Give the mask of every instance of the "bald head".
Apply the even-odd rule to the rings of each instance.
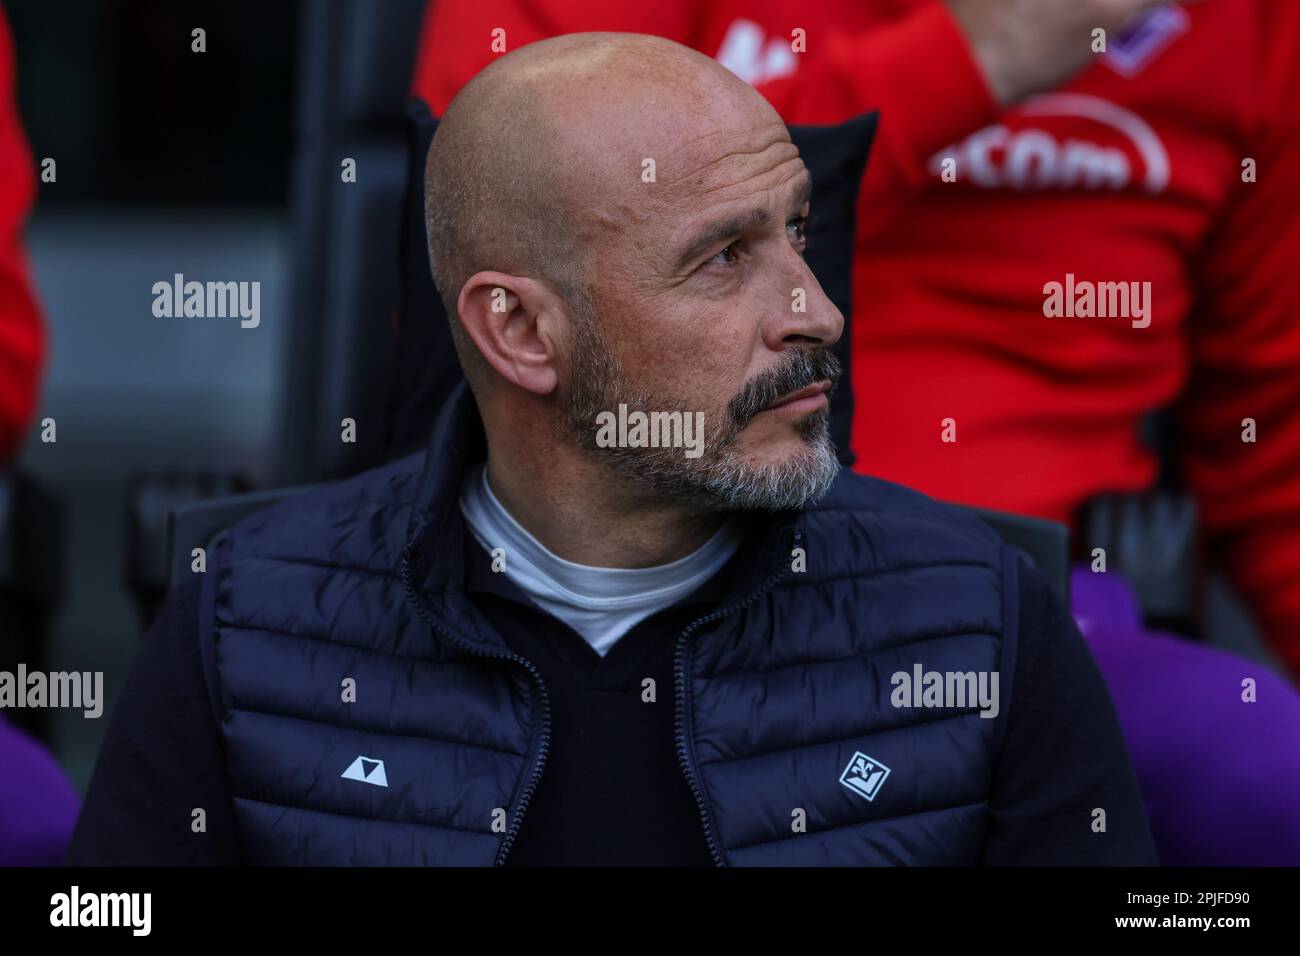
[[[605,496],[613,513],[783,508],[828,488],[838,468],[827,432],[827,391],[838,373],[829,346],[842,334],[843,318],[823,293],[803,257],[812,182],[783,121],[762,96],[715,61],[670,41],[638,34],[571,34],[522,47],[485,67],[450,104],[431,146],[425,174],[431,265],[484,426],[491,472],[521,508],[524,485],[541,494],[551,511]],[[630,433],[612,446],[600,423],[626,408],[659,415],[658,421],[697,423],[688,456],[684,430],[646,444]],[[785,404],[778,398],[809,392]]]
[[[572,308],[577,321],[590,314],[593,305],[588,287],[593,251],[609,231],[653,215],[672,196],[646,185],[644,159],[655,159],[660,177],[675,152],[740,110],[765,110],[779,123],[774,112],[756,92],[712,59],[669,40],[639,34],[587,33],[566,35],[529,44],[489,64],[460,91],[442,117],[427,158],[425,177],[427,231],[432,272],[450,319],[460,360],[477,393],[486,380],[488,367],[457,321],[459,293],[470,277],[486,269],[543,281]]]

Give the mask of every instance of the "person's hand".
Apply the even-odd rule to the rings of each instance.
[[[1083,68],[1093,57],[1093,29],[1104,29],[1108,43],[1136,16],[1162,4],[1167,0],[946,0],[969,42],[993,93],[1005,107],[1031,94],[1054,87]]]

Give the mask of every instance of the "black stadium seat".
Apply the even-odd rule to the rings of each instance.
[[[47,670],[49,659],[48,641],[50,616],[60,597],[63,563],[62,506],[44,487],[23,472],[12,468],[0,468],[0,671],[14,671],[20,661],[31,671]],[[47,734],[50,710],[40,708],[21,708],[7,711],[7,719],[44,740]]]
[[[300,40],[291,193],[292,284],[282,406],[272,485],[302,484],[345,477],[383,462],[385,423],[395,351],[392,329],[399,288],[401,210],[408,174],[405,109],[425,6],[424,0],[317,0],[299,5]],[[127,502],[132,593],[146,625],[151,622],[166,591],[169,558],[166,515],[184,503],[227,494],[241,485],[239,475],[145,475],[133,482]],[[355,422],[355,443],[341,441],[343,419]],[[355,160],[356,182],[343,182],[343,160]]]
[[[327,480],[356,473],[383,461],[385,415],[395,346],[391,332],[399,288],[399,245],[402,208],[408,170],[406,105],[425,5],[424,0],[315,0],[300,7],[302,22],[292,186],[293,299],[289,342],[293,361],[288,375],[282,458],[277,469],[279,483]],[[341,421],[348,417],[356,422],[356,443],[341,442]],[[356,160],[356,183],[342,182],[343,159]]]

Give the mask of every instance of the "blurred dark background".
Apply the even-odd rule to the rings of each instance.
[[[61,157],[58,188],[41,193],[42,212],[118,203],[223,208],[249,211],[285,210],[288,198],[292,98],[299,4],[294,0],[194,0],[183,5],[165,0],[77,0],[61,3],[57,17],[43,0],[4,0],[18,55],[17,101],[35,154]],[[207,30],[208,53],[196,56],[177,38],[187,38],[195,26]]]
[[[28,251],[49,334],[49,355],[38,419],[55,418],[59,441],[48,445],[31,435],[20,465],[61,503],[63,571],[45,668],[105,672],[105,719],[86,720],[73,710],[50,710],[42,731],[76,786],[84,791],[103,732],[141,632],[142,616],[128,589],[132,482],[142,474],[211,473],[264,482],[275,468],[288,347],[289,187],[300,4],[281,0],[208,0],[180,5],[163,0],[86,0],[60,4],[57,16],[41,0],[4,0],[17,56],[17,97],[35,162],[56,157],[58,182],[41,185],[27,232]],[[157,321],[150,312],[152,284],[179,272],[198,280],[260,280],[262,320],[255,330],[228,320]],[[190,53],[190,30],[206,29],[207,53]]]

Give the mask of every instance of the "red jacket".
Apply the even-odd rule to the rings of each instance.
[[[34,201],[36,178],[32,156],[19,121],[15,98],[13,43],[4,14],[0,10],[0,466],[16,455],[35,411],[45,351],[45,335],[41,313],[29,277],[20,231]]]
[[[1145,489],[1153,481],[1157,464],[1139,441],[1140,422],[1147,411],[1179,401],[1181,468],[1228,571],[1252,604],[1271,643],[1300,675],[1300,117],[1300,4],[1275,0],[1216,0],[1165,10],[1134,40],[1110,37],[1110,51],[1067,85],[1004,112],[994,102],[954,20],[938,0],[668,0],[642,5],[556,0],[434,0],[427,15],[414,88],[440,114],[459,87],[492,59],[491,30],[504,26],[509,49],[552,35],[591,29],[661,34],[718,58],[758,87],[791,123],[836,122],[869,109],[881,109],[881,131],[862,190],[854,281],[854,447],[861,469],[943,498],[1070,521],[1076,507],[1097,493]],[[1150,282],[1150,326],[1125,318],[1045,317],[1047,283]],[[789,52],[794,28],[806,30],[806,54]],[[956,182],[940,176],[944,157],[955,158]],[[1245,418],[1255,419],[1257,442],[1242,442]],[[943,421],[956,422],[956,442],[941,441]],[[1255,182],[1241,180],[1246,159],[1254,160]]]

